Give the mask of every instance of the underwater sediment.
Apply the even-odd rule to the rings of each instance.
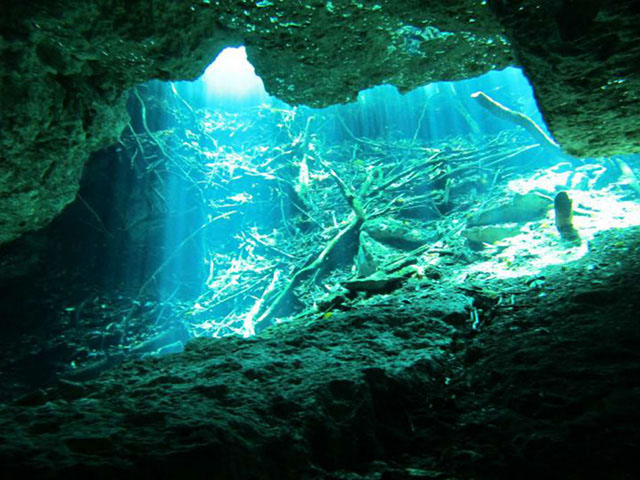
[[[12,404],[0,406],[0,469],[5,479],[34,475],[38,478],[128,478],[323,479],[635,478],[640,471],[634,460],[640,441],[639,429],[640,330],[637,319],[640,246],[637,229],[606,232],[594,240],[589,255],[571,265],[552,268],[534,285],[526,278],[461,285],[425,279],[409,281],[397,296],[375,299],[355,310],[299,319],[252,338],[194,339],[183,354],[127,363],[90,383],[63,381],[55,387],[23,396]],[[471,306],[480,311],[481,327],[468,321]]]

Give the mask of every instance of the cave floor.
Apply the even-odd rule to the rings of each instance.
[[[415,275],[393,294],[370,296],[353,309],[303,317],[274,327],[253,338],[196,339],[187,344],[185,353],[125,362],[91,382],[61,381],[0,406],[0,460],[2,479],[32,474],[48,478],[127,478],[354,479],[638,478],[640,468],[634,458],[640,446],[640,326],[638,320],[640,272],[640,228],[600,232],[588,243],[588,253],[575,261],[546,267],[539,276],[469,278],[463,284]]]

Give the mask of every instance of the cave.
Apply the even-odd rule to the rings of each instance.
[[[130,1],[7,0],[0,18],[0,348],[0,478],[207,478],[245,480],[576,479],[637,479],[640,442],[640,125],[640,9],[635,1],[370,0]]]

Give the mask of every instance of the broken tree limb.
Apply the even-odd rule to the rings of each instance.
[[[436,170],[438,166],[438,162],[441,162],[440,158],[445,153],[441,151],[437,151],[428,157],[425,161],[418,164],[395,175],[390,179],[384,183],[372,189],[371,195],[376,194],[387,189],[388,187],[410,175],[429,167],[434,167]]]
[[[352,210],[359,219],[364,220],[364,212],[361,199],[355,193],[337,174],[326,162],[320,160],[321,165],[326,168],[333,179]]]
[[[482,106],[497,117],[523,127],[544,149],[563,158],[573,158],[562,151],[559,145],[541,129],[542,128],[528,116],[522,113],[512,110],[493,99],[480,90],[470,95]]]
[[[255,314],[252,316],[253,330],[260,324],[272,316],[282,302],[292,290],[296,287],[303,276],[320,268],[329,255],[340,241],[349,233],[360,228],[365,219],[365,215],[360,198],[354,192],[338,175],[327,163],[320,159],[318,160],[329,172],[352,210],[348,223],[330,240],[315,260],[301,268],[295,273],[266,310],[254,321]]]
[[[346,235],[360,226],[362,222],[361,218],[354,214],[347,225],[339,231],[316,258],[313,262],[297,271],[276,297],[269,307],[253,323],[254,330],[260,324],[272,316],[281,303],[292,290],[293,290],[304,275],[320,267],[334,248]]]

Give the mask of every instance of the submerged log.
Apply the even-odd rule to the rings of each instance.
[[[515,124],[522,127],[539,143],[541,147],[553,154],[563,158],[568,159],[574,163],[575,159],[566,154],[554,140],[544,132],[540,126],[528,116],[522,113],[512,110],[493,99],[481,91],[470,94],[480,105],[497,117]]]

